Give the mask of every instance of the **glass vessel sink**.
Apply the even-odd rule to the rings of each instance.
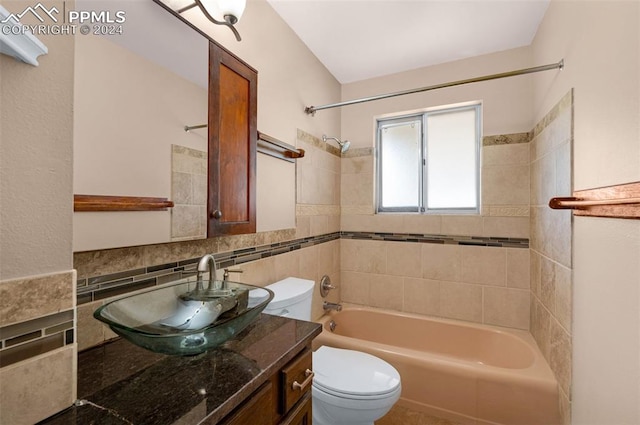
[[[114,332],[136,345],[158,353],[173,355],[196,355],[220,345],[240,332],[253,321],[273,298],[273,292],[265,288],[229,281],[215,281],[210,287],[208,281],[197,282],[194,278],[115,300],[102,306],[94,312],[94,317],[108,325]]]

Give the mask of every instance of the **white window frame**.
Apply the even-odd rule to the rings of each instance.
[[[481,207],[481,156],[482,134],[482,102],[475,102],[465,104],[432,108],[408,114],[376,118],[376,213],[414,213],[435,215],[444,214],[471,215],[479,215]],[[475,183],[476,206],[472,208],[427,208],[428,195],[427,190],[427,144],[426,135],[427,117],[440,114],[469,110],[475,110],[475,162],[476,166],[475,175]],[[395,207],[382,207],[382,168],[381,141],[382,129],[386,126],[405,123],[419,120],[421,123],[421,136],[420,147],[421,163],[419,179],[419,205],[415,206]]]

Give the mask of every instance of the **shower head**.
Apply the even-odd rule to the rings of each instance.
[[[346,140],[345,141],[341,141],[340,139],[333,137],[328,137],[325,135],[323,135],[322,138],[325,143],[329,140],[333,140],[337,142],[340,147],[341,153],[344,153],[343,154],[347,152],[350,146],[350,142]]]

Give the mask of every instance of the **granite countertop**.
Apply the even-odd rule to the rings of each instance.
[[[218,422],[234,409],[293,357],[321,331],[321,325],[314,323],[261,314],[257,320],[250,325],[235,338],[208,352],[192,357],[167,356],[150,352],[121,339],[78,353],[78,398],[81,402],[40,423],[50,425],[88,424],[129,425],[185,425],[196,424],[205,419],[212,424]]]

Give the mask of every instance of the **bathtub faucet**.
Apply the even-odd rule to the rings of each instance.
[[[333,303],[325,301],[323,303],[323,310],[326,311],[332,311],[330,310],[341,311],[342,309],[342,305],[339,303]]]

